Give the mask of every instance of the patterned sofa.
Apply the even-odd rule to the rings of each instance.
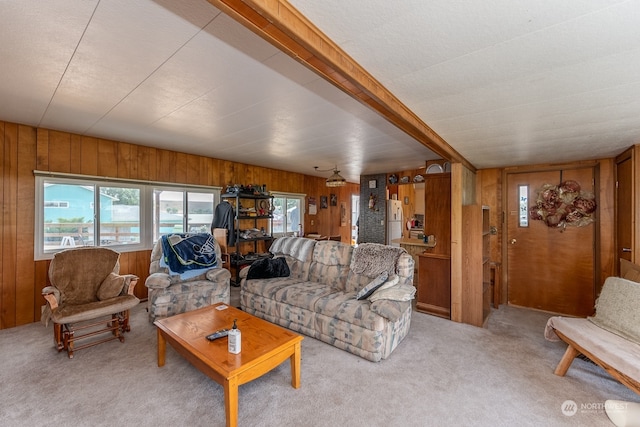
[[[162,318],[189,311],[219,302],[230,303],[230,272],[223,268],[203,269],[201,273],[194,277],[187,279],[183,279],[178,275],[170,275],[168,268],[161,266],[160,260],[163,255],[162,240],[158,239],[151,253],[149,275],[144,284],[148,289],[148,311],[149,321],[153,322],[157,318]],[[221,255],[220,248],[216,241],[216,253],[219,259]]]
[[[335,241],[317,241],[305,238],[283,237],[274,241],[269,250],[276,257],[285,257],[290,271],[289,277],[247,279],[248,267],[241,272],[241,308],[248,313],[325,342],[374,362],[387,358],[409,332],[412,309],[411,302],[415,294],[413,283],[414,260],[404,249],[376,244],[364,244],[355,249],[349,245]],[[355,297],[378,283],[383,283],[382,287],[367,298],[359,300]],[[370,257],[363,263],[363,257],[356,253],[364,254],[364,248],[373,249],[380,259]],[[382,267],[384,274],[377,271]]]

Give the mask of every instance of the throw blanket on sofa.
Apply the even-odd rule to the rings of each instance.
[[[199,234],[172,234],[162,236],[162,243],[164,259],[170,270],[175,273],[183,273],[189,270],[217,267],[217,261],[215,249],[215,241],[212,235],[205,233]]]
[[[351,270],[357,274],[364,274],[368,277],[376,277],[383,272],[387,272],[391,274],[396,274],[395,270],[398,259],[402,253],[407,252],[403,248],[384,245],[376,243],[364,243],[359,245],[353,251],[353,256],[351,266]]]

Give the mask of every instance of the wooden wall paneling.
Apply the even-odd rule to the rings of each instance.
[[[209,185],[218,185],[222,187],[222,192],[224,192],[228,183],[224,182],[223,175],[221,171],[221,160],[209,158],[207,167],[208,175],[208,179]]]
[[[451,166],[451,196],[450,200],[451,212],[450,246],[451,266],[451,320],[458,322],[462,322],[464,318],[462,271],[462,205],[463,183],[462,179],[463,173],[463,165],[459,163],[453,163]],[[437,244],[439,246],[442,239],[438,239]],[[428,220],[427,215],[425,215],[425,224]],[[426,205],[424,209],[429,209]],[[424,192],[427,193],[427,187]]]
[[[80,163],[80,174],[98,176],[98,138],[82,136],[82,141]]]
[[[49,152],[49,134],[47,129],[37,128],[37,150],[36,169],[43,171],[49,171],[49,161],[50,157]]]
[[[50,155],[49,166],[51,171],[67,173],[71,173],[71,159],[70,155],[71,149],[71,136],[69,133],[49,130],[49,157]]]
[[[129,176],[130,179],[139,179],[139,167],[140,167],[138,151],[141,146],[130,144],[130,153]]]
[[[596,248],[600,248],[596,253],[595,265],[596,273],[596,295],[599,295],[602,286],[607,277],[612,276],[616,274],[618,260],[616,255],[615,238],[615,191],[610,191],[611,188],[615,188],[615,159],[608,159],[606,160],[601,160],[595,170],[596,194],[598,205],[596,227]]]
[[[157,150],[156,166],[157,176],[157,181],[164,182],[176,182],[177,158],[177,153],[172,151],[164,150]]]
[[[3,320],[4,304],[9,302],[4,299],[3,291],[4,287],[4,259],[3,255],[4,251],[4,232],[5,228],[4,225],[4,208],[0,213],[0,329],[5,328]],[[0,121],[0,178],[2,178],[0,182],[0,202],[2,202],[2,206],[4,206],[4,184],[5,180],[4,173],[4,169],[5,149],[7,145],[5,143],[5,122]]]
[[[151,254],[151,250],[145,250],[136,252],[136,257],[134,273],[139,277],[139,281],[136,287],[135,294],[138,298],[143,299],[148,299],[148,290],[145,285],[145,281],[149,275],[150,258]]]
[[[18,218],[17,203],[18,171],[17,165],[18,149],[18,125],[6,122],[4,134],[3,181],[3,207],[2,214],[3,218],[2,241],[2,286],[0,300],[3,304],[0,313],[0,327],[4,328],[16,326],[16,286],[17,260],[16,254],[17,248],[17,226]]]
[[[34,249],[33,238],[23,238],[34,234],[35,211],[34,207],[35,193],[35,178],[33,174],[36,160],[36,131],[32,127],[21,125],[18,129],[17,176],[17,191],[16,212],[20,219],[16,221],[16,253],[17,265],[28,268],[17,268],[15,281],[16,291],[16,324],[20,325],[32,322],[35,318],[34,305],[35,296],[37,291],[34,286],[34,269],[28,267],[33,265],[34,255]]]
[[[45,287],[49,285],[48,272],[50,261],[48,260],[43,260],[33,262],[34,278],[33,286],[35,293],[35,297],[33,303],[34,308],[33,309],[34,317],[31,322],[40,321],[42,307],[47,303],[41,295],[41,290]]]
[[[196,156],[190,154],[185,156],[185,173],[186,171],[185,181],[180,181],[188,184],[197,185],[204,185],[205,180],[204,176],[204,171],[201,170],[200,156]]]
[[[70,173],[79,174],[83,173],[82,172],[81,158],[82,154],[82,136],[75,134],[70,134]]]
[[[171,166],[175,168],[175,179],[171,182],[182,183],[188,183],[188,155],[184,153],[178,152],[175,155],[175,165]]]
[[[281,191],[313,195],[319,204],[321,195],[337,194],[339,201],[345,200],[350,204],[351,193],[359,194],[359,184],[349,184],[343,188],[330,189],[324,185],[325,178],[196,156],[127,143],[107,140],[50,130],[0,122],[0,199],[4,205],[0,219],[0,329],[40,320],[40,310],[45,303],[40,290],[48,284],[49,260],[33,261],[33,241],[35,233],[35,189],[33,169],[89,175],[218,186],[224,187],[228,184],[267,184],[269,191]],[[139,275],[140,281],[135,294],[142,299],[148,297],[144,281],[148,275],[150,249],[122,254],[123,272]],[[313,218],[323,234],[341,234],[343,241],[349,241],[350,231],[348,226],[341,230],[339,205],[318,210],[319,214]],[[305,230],[311,230],[306,215]],[[196,163],[196,174],[191,171]]]
[[[116,177],[121,178],[131,178],[131,165],[132,161],[131,154],[131,144],[120,142],[118,142],[116,146],[117,172]]]
[[[118,171],[117,142],[102,139],[98,139],[98,166],[97,175],[103,177],[117,177]]]
[[[635,145],[633,148],[633,163],[632,167],[633,169],[632,174],[633,178],[632,187],[633,224],[634,230],[631,258],[631,261],[637,264],[640,264],[640,254],[638,253],[640,250],[640,230],[638,229],[640,226],[640,145]]]
[[[212,186],[213,182],[211,181],[209,172],[212,162],[211,158],[206,157],[198,156],[199,161],[200,177],[201,185]]]
[[[484,320],[483,315],[483,282],[482,259],[482,210],[480,205],[464,205],[462,209],[462,283],[461,295],[462,322],[478,326],[482,326]]]

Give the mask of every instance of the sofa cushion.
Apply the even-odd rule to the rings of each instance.
[[[290,276],[302,280],[308,280],[309,269],[312,256],[316,241],[311,239],[291,237],[281,237],[274,240],[269,250],[274,256],[285,258],[290,270]]]
[[[113,272],[111,272],[100,285],[97,292],[97,296],[98,300],[106,300],[120,295],[123,289],[125,278],[124,276],[121,276]]]
[[[640,344],[640,309],[640,283],[635,282],[617,277],[608,277],[596,302],[596,314],[588,319],[599,327],[621,336],[634,342]]]
[[[396,322],[406,311],[411,309],[411,303],[408,301],[379,300],[372,303],[370,307],[371,311],[383,317],[392,322]]]
[[[358,291],[355,296],[356,299],[361,300],[369,298],[373,293],[383,285],[384,285],[388,278],[388,272],[383,272],[377,277],[370,282],[365,286]]]
[[[247,292],[270,299],[275,299],[278,292],[282,289],[300,283],[300,280],[290,276],[291,277],[264,279],[255,279],[242,281],[242,291]]]
[[[331,294],[325,295],[317,299],[315,305],[315,312],[320,315],[332,318],[334,322],[339,321],[358,326],[368,330],[381,331],[384,329],[384,318],[370,310],[370,304],[367,300],[360,301],[354,298],[354,294],[350,292],[338,291]]]
[[[344,290],[349,271],[350,262],[353,249],[350,245],[336,241],[319,241],[315,246],[309,271],[309,281],[318,282],[339,289]]]
[[[370,302],[374,302],[380,300],[407,301],[409,301],[413,299],[416,292],[416,288],[411,285],[398,285],[383,289],[380,288],[371,295],[368,298]]]
[[[414,264],[414,260],[404,249],[390,246],[378,245],[376,252],[381,253],[388,252],[391,257],[396,258],[396,263],[393,267],[386,270],[390,276],[396,274],[399,278],[399,284],[413,284]],[[345,290],[349,292],[356,292],[366,285],[380,273],[376,274],[370,270],[365,270],[359,273],[353,270],[354,265],[357,261],[354,256],[351,263],[349,272],[345,286]],[[353,254],[359,249],[355,248]]]
[[[327,285],[315,282],[300,282],[298,283],[283,287],[277,291],[273,297],[275,300],[283,303],[313,311],[318,299],[337,292],[337,290],[328,286]]]

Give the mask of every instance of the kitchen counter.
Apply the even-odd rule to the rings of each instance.
[[[435,247],[435,243],[431,243],[429,244],[424,242],[423,239],[419,239],[409,238],[404,237],[399,239],[393,239],[391,242],[395,244],[398,244],[410,254],[414,260],[414,286],[418,287],[420,271],[419,273],[420,258],[426,251]]]
[[[416,246],[424,249],[433,248],[437,245],[434,243],[427,243],[422,240],[423,239],[406,238],[404,237],[399,239],[395,239],[390,242],[398,244],[402,247],[407,246]]]

